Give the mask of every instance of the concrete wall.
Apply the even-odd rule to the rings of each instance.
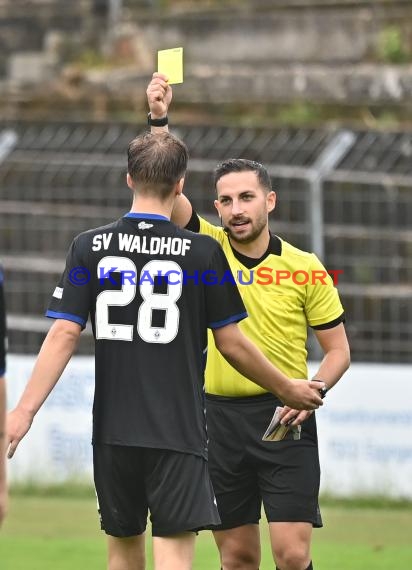
[[[93,27],[95,21],[93,17],[93,0],[77,0],[71,3],[64,0],[0,0],[0,77],[24,82],[31,81],[40,81],[52,75],[45,69],[50,66],[51,54],[54,48],[52,39],[59,35],[59,44],[85,41],[87,34]],[[21,66],[26,67],[27,73],[26,81],[22,72]],[[58,52],[53,62],[58,66],[59,61]]]
[[[256,64],[307,62],[316,63],[332,63],[376,61],[379,51],[380,35],[388,26],[396,26],[403,35],[406,49],[412,48],[412,4],[392,2],[385,5],[375,4],[348,6],[344,5],[316,7],[281,7],[265,12],[227,12],[205,15],[199,14],[151,16],[130,15],[130,19],[139,25],[141,32],[153,48],[174,44],[178,41],[188,47],[187,61],[199,63]]]
[[[409,0],[360,0],[356,2],[328,0],[313,2],[307,0],[239,2],[240,10],[224,9],[224,2],[215,4],[220,9],[201,11],[195,1],[184,13],[181,2],[168,2],[174,9],[160,9],[161,2],[123,0],[123,11],[116,25],[108,26],[109,16],[104,0],[80,0],[72,3],[62,0],[31,0],[23,1],[0,0],[0,102],[20,97],[26,101],[55,92],[61,106],[78,100],[80,105],[103,94],[105,101],[112,101],[121,108],[131,95],[142,98],[142,88],[156,65],[156,50],[181,45],[185,47],[185,84],[179,88],[179,102],[184,103],[283,103],[301,99],[306,102],[355,105],[409,105],[412,88],[412,4]],[[117,66],[103,70],[83,71],[73,79],[80,85],[66,87],[63,69],[64,55],[91,41]],[[399,35],[402,64],[390,61],[387,30]],[[57,79],[64,82],[55,89],[47,83]],[[26,84],[36,87],[35,91],[24,91]]]
[[[288,102],[292,99],[324,103],[379,104],[408,102],[412,92],[412,65],[394,65],[389,61],[385,62],[389,49],[385,35],[390,30],[397,32],[402,40],[402,50],[412,64],[412,2],[378,2],[343,2],[321,3],[295,2],[291,4],[276,3],[277,8],[268,9],[270,2],[266,2],[266,10],[244,11],[237,13],[223,11],[218,14],[201,15],[197,14],[153,16],[129,16],[136,26],[135,32],[145,52],[154,54],[159,49],[180,45],[185,47],[186,82],[179,92],[184,99],[196,103],[214,100],[218,103],[243,102],[253,101],[259,103]]]

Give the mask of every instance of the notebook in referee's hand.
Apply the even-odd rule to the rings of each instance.
[[[290,426],[286,424],[282,425],[280,422],[281,418],[281,413],[284,408],[279,406],[275,408],[275,412],[262,438],[263,441],[282,441],[291,430],[293,439],[298,440],[300,439],[301,427],[300,425],[296,426]]]

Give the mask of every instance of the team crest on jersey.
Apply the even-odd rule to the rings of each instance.
[[[138,228],[142,230],[152,228],[153,226],[153,224],[149,224],[144,221],[142,221],[138,223]]]

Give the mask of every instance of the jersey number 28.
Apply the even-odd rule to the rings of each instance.
[[[182,280],[175,280],[172,285],[168,285],[166,293],[154,293],[154,277],[160,275],[164,275],[170,272],[182,274],[181,267],[173,261],[165,260],[153,260],[144,265],[139,276],[137,276],[136,266],[131,259],[125,257],[109,256],[101,259],[97,267],[98,277],[99,279],[106,268],[113,267],[122,275],[122,286],[121,290],[106,290],[99,294],[96,300],[96,339],[104,339],[128,341],[133,341],[134,324],[117,324],[109,322],[109,306],[125,307],[133,301],[138,287],[143,300],[139,308],[137,322],[137,331],[142,340],[149,343],[169,343],[177,336],[180,314],[176,301],[180,298],[182,290]],[[161,310],[165,311],[163,327],[152,327],[152,310]]]

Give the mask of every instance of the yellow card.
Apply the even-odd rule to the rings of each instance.
[[[183,48],[181,47],[158,51],[158,72],[167,75],[170,84],[174,84],[183,83]]]

